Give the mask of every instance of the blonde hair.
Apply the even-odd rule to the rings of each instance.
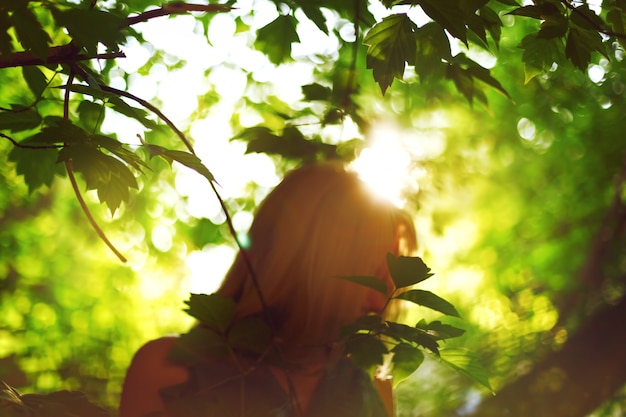
[[[305,166],[289,173],[259,207],[249,233],[250,245],[247,254],[267,305],[277,319],[275,325],[276,336],[287,346],[319,345],[336,339],[342,326],[350,323],[361,314],[369,289],[337,277],[342,276],[366,275],[388,280],[386,253],[406,254],[416,249],[416,239],[413,224],[408,216],[390,203],[373,196],[356,174],[347,170],[344,165],[327,163]],[[262,312],[263,308],[244,258],[239,253],[218,292],[234,298],[237,303],[237,317],[243,317]]]

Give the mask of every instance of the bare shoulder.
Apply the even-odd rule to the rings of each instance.
[[[160,389],[187,381],[188,375],[186,369],[168,362],[167,355],[178,338],[170,336],[152,340],[141,347],[135,354],[127,371],[121,396],[119,413],[119,417],[139,417],[155,411],[163,411],[163,404],[159,395]]]
[[[376,389],[382,401],[388,416],[393,417],[395,416],[395,407],[392,388],[392,381],[389,379],[384,379],[374,378],[373,382]]]

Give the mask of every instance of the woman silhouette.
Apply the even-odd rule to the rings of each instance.
[[[393,401],[390,380],[377,378],[372,381],[366,373],[352,364],[338,341],[342,327],[369,313],[389,313],[385,295],[337,277],[344,276],[374,276],[386,282],[390,293],[394,290],[386,264],[386,254],[407,255],[416,249],[415,229],[409,217],[390,203],[374,196],[357,175],[341,164],[327,163],[305,166],[289,173],[259,207],[249,233],[250,245],[245,255],[238,254],[217,293],[236,301],[235,321],[271,311],[273,340],[281,360],[267,360],[242,354],[238,361],[219,357],[211,364],[193,367],[175,363],[166,358],[178,338],[164,337],[147,343],[136,354],[128,370],[121,397],[120,417],[138,417],[160,412],[171,417],[181,414],[223,417],[238,416],[393,416]],[[257,281],[263,300],[258,296]]]

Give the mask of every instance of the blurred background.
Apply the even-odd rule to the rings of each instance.
[[[522,63],[521,39],[538,23],[500,13],[503,24],[499,48],[465,47],[453,39],[452,45],[492,72],[510,98],[489,87],[484,90],[485,100],[468,101],[449,80],[418,77],[420,69],[406,68],[404,83],[396,79],[383,96],[365,63],[365,47],[343,7],[320,9],[327,26],[326,34],[299,9],[267,0],[238,1],[231,12],[163,17],[132,26],[136,33],[121,46],[126,58],[90,61],[110,86],[127,91],[155,105],[190,138],[200,159],[213,172],[240,239],[244,239],[255,207],[288,170],[305,161],[337,157],[351,162],[375,191],[410,211],[416,222],[420,255],[437,275],[424,286],[454,303],[463,319],[441,319],[468,330],[463,337],[448,341],[446,347],[469,349],[486,370],[496,396],[472,380],[445,367],[433,357],[397,389],[398,416],[438,416],[473,415],[490,402],[502,413],[506,407],[496,401],[518,402],[539,392],[557,399],[562,387],[574,387],[573,403],[594,385],[608,385],[577,412],[551,415],[620,416],[626,411],[625,320],[623,301],[626,267],[624,248],[626,69],[622,48],[609,57],[595,56],[585,72],[563,63],[530,79]],[[206,179],[185,166],[154,160],[138,181],[138,191],[112,215],[93,190],[84,192],[87,203],[109,239],[129,261],[124,264],[111,253],[90,227],[65,176],[31,192],[10,154],[15,146],[0,137],[0,319],[0,379],[25,392],[47,392],[63,389],[82,390],[95,402],[116,410],[123,376],[134,352],[150,338],[186,331],[192,323],[182,310],[189,293],[214,291],[237,251],[218,201]],[[141,145],[138,135],[150,143],[184,150],[178,138],[166,129],[156,130],[106,107],[100,130],[133,148]],[[34,102],[20,67],[0,69],[0,107]],[[97,2],[102,9],[139,13],[153,1],[114,0]],[[40,113],[57,114],[63,95],[59,89],[37,104]],[[93,116],[83,96],[76,94],[69,111],[83,122]],[[261,30],[286,15],[293,16],[296,33]],[[586,377],[575,376],[567,360],[569,345],[583,354],[574,357]],[[442,318],[416,306],[408,321]],[[44,69],[52,87],[67,81],[67,76]],[[373,1],[368,10],[379,19],[391,12]],[[420,26],[428,19],[412,8],[409,15]],[[35,156],[27,175],[37,176],[39,159]],[[289,34],[288,50],[277,38]],[[586,369],[602,371],[608,382]],[[22,131],[11,136],[19,139],[29,135]],[[46,12],[39,10],[38,17],[46,23]]]

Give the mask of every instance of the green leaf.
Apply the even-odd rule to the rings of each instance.
[[[468,70],[456,64],[449,64],[446,69],[446,77],[453,81],[458,91],[463,94],[469,103],[473,103],[474,97],[486,104],[486,98],[480,89],[477,88],[474,83],[474,78],[468,71]]]
[[[624,27],[626,27],[626,16],[618,9],[612,9],[608,11],[606,18],[608,23],[610,23],[612,28],[614,32],[619,33],[624,33]]]
[[[267,25],[261,28],[257,32],[257,37],[254,43],[255,48],[267,55],[269,59],[273,64],[278,65],[285,62],[291,58],[291,44],[300,41],[296,30],[296,19],[290,15],[281,15]]]
[[[235,311],[235,302],[230,298],[215,293],[210,295],[204,294],[191,294],[189,300],[185,302],[188,307],[185,311],[193,317],[199,320],[202,325],[219,333],[224,333],[230,324]]]
[[[591,60],[592,53],[599,52],[607,57],[605,46],[602,42],[601,36],[597,31],[585,30],[574,27],[571,27],[566,42],[565,53],[567,57],[576,67],[582,71],[586,71],[587,67]]]
[[[175,150],[164,149],[162,157],[173,160],[195,171],[206,178],[210,182],[214,180],[214,176],[209,170],[196,155],[187,152]]]
[[[38,143],[50,145],[57,144],[87,144],[90,140],[87,132],[83,129],[75,125],[71,122],[63,119],[56,119],[53,125],[44,127],[41,131],[34,136],[35,139]]]
[[[0,9],[0,55],[9,55],[13,50],[13,44],[11,36],[8,33],[8,31],[12,25],[11,20],[9,16],[8,10]]]
[[[360,317],[356,319],[354,323],[347,325],[342,328],[341,333],[342,337],[348,337],[358,333],[366,332],[367,333],[378,333],[384,330],[385,326],[382,321],[382,317],[378,314],[369,314]]]
[[[388,288],[385,282],[380,279],[376,277],[370,276],[339,276],[338,278],[352,282],[367,287],[376,291],[384,295],[387,295]]]
[[[597,32],[605,27],[605,23],[595,12],[591,10],[587,4],[582,4],[573,10],[570,15],[571,22],[576,25],[583,29],[589,30]]]
[[[420,257],[409,257],[403,256],[395,257],[392,253],[387,253],[387,265],[393,281],[397,289],[408,287],[423,281],[434,275]]]
[[[354,363],[358,366],[364,369],[369,370],[383,363],[383,357],[388,351],[384,343],[377,337],[371,334],[356,334],[349,338],[346,343],[346,352]]]
[[[445,324],[440,321],[434,321],[430,323],[426,323],[425,320],[421,320],[420,322],[416,324],[416,327],[425,331],[429,334],[433,335],[437,340],[443,340],[462,336],[466,331],[448,324]]]
[[[11,18],[18,40],[25,50],[31,50],[38,58],[46,59],[48,55],[49,49],[50,37],[36,17],[34,13],[24,3],[24,7],[18,7],[14,9]]]
[[[262,127],[253,127],[241,133],[238,137],[248,141],[246,153],[263,153],[279,155],[288,158],[308,160],[315,160],[319,152],[325,154],[329,153],[332,154],[336,148],[336,146],[306,139],[298,128],[290,126],[285,128],[281,136],[273,134],[269,129]]]
[[[60,171],[57,162],[59,150],[55,149],[28,149],[16,147],[11,150],[8,156],[8,160],[16,163],[16,171],[18,175],[22,175],[30,193],[42,186],[50,186],[56,173]],[[38,145],[36,138],[32,137],[21,142],[22,145]]]
[[[485,6],[480,9],[479,15],[484,22],[486,28],[493,39],[497,46],[500,41],[502,28],[503,24],[499,16],[491,7]]]
[[[258,317],[247,317],[240,321],[237,321],[228,332],[227,339],[229,344],[234,350],[257,354],[261,354],[267,350],[272,338],[270,329],[265,321]]]
[[[416,327],[412,327],[401,323],[390,322],[386,322],[387,326],[387,330],[384,334],[401,342],[412,342],[429,350],[439,356],[439,352],[437,340],[434,336]]]
[[[486,371],[473,355],[463,349],[445,349],[441,351],[441,361],[452,368],[469,377],[483,386],[490,390],[491,393],[494,393],[493,389],[490,384],[488,375]]]
[[[28,405],[33,414],[25,413],[26,415],[47,416],[72,416],[109,417],[109,411],[91,402],[90,402],[86,394],[78,391],[72,391],[62,390],[43,395],[39,394],[26,394],[21,397],[24,404]]]
[[[324,33],[328,36],[328,29],[326,25],[326,20],[320,8],[320,4],[312,4],[313,2],[309,3],[310,0],[305,0],[301,2],[300,6],[305,15]]]
[[[147,169],[150,170],[150,166],[145,162],[136,154],[125,148],[123,144],[117,140],[103,135],[96,134],[89,136],[92,142],[107,150],[138,171],[143,173],[143,169]]]
[[[459,317],[460,316],[456,309],[452,304],[440,297],[430,291],[413,289],[401,293],[394,298],[406,300],[442,313],[447,315]]]
[[[191,329],[188,333],[181,335],[173,346],[168,355],[167,359],[184,366],[192,366],[202,362],[217,360],[225,356],[228,352],[228,346],[225,337],[208,328],[198,326]]]
[[[33,129],[40,125],[42,121],[41,117],[37,111],[31,108],[20,111],[0,111],[0,130],[8,130],[12,132],[15,132]]]
[[[129,190],[131,188],[138,189],[137,181],[132,173],[125,164],[113,157],[103,153],[93,144],[79,144],[63,148],[59,154],[59,161],[71,161],[73,170],[81,174],[87,185],[87,189],[96,189],[101,202],[105,203],[113,215],[122,202],[128,201],[130,195]]]
[[[529,5],[517,8],[507,13],[509,15],[528,17],[533,18],[539,20],[545,20],[558,17],[563,15],[561,11],[552,3],[547,2],[536,5]]]
[[[453,36],[460,40],[467,46],[466,12],[461,7],[461,2],[456,1],[426,0],[420,0],[419,3],[423,10],[429,17],[442,26]]]
[[[429,22],[416,30],[416,52],[415,69],[417,73],[422,81],[426,80],[430,76],[439,72],[442,73],[445,67],[443,61],[448,61],[452,58],[451,51],[450,42],[441,25],[434,22]]]
[[[607,21],[611,26],[612,30],[616,33],[626,33],[626,16],[621,10],[613,9],[609,10],[606,16]],[[620,37],[616,39],[619,42],[623,49],[626,49],[626,40]]]
[[[104,112],[105,110],[103,105],[87,100],[82,100],[79,105],[77,109],[79,116],[78,121],[82,127],[88,131],[94,132],[99,130],[102,123],[104,119]]]
[[[522,60],[524,62],[526,77],[525,82],[527,83],[535,76],[544,71],[548,70],[552,66],[554,62],[559,62],[561,58],[563,47],[559,38],[539,38],[535,32],[523,38],[520,44],[520,48],[524,49]]]
[[[99,43],[103,44],[113,51],[119,50],[118,45],[125,41],[125,35],[122,29],[126,23],[125,17],[109,11],[98,10],[97,8],[77,8],[59,9],[53,8],[51,11],[58,25],[65,26],[75,42],[84,47],[88,53],[93,54],[97,53],[97,48]]]
[[[364,38],[363,43],[368,46],[366,61],[367,68],[372,69],[374,78],[384,94],[395,78],[402,79],[406,64],[413,65],[416,59],[416,42],[415,31],[417,27],[405,13],[388,16],[372,27]]]
[[[330,99],[333,91],[329,88],[316,83],[302,86],[302,90],[305,100],[310,101],[326,101]]]
[[[507,98],[512,99],[508,93],[504,88],[499,81],[492,77],[489,70],[481,66],[477,63],[466,57],[464,61],[468,62],[468,66],[466,70],[469,75],[479,80],[492,87]]]
[[[421,350],[407,343],[400,343],[392,349],[393,357],[392,356],[393,369],[392,367],[393,383],[395,387],[402,381],[407,378],[417,370],[424,360],[424,355]]]
[[[36,99],[40,97],[46,88],[48,83],[47,79],[43,73],[38,67],[34,66],[23,66],[22,69],[22,74],[31,91]]]

